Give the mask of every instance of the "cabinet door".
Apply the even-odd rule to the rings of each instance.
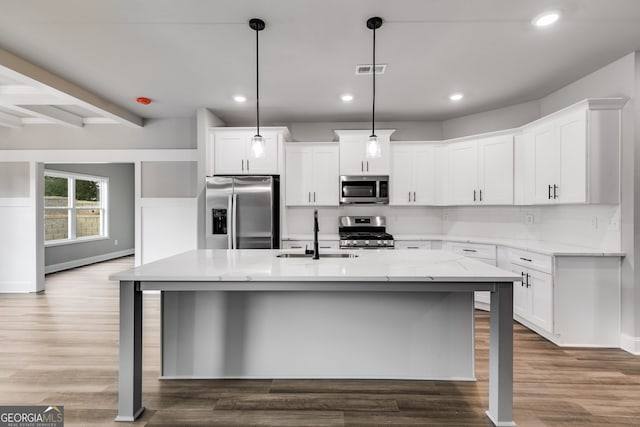
[[[247,173],[254,175],[274,175],[279,173],[278,166],[278,135],[274,132],[263,132],[262,134],[265,141],[265,155],[259,158],[253,157],[250,147],[250,141],[251,137],[249,137],[247,141],[246,166]]]
[[[484,204],[513,204],[513,136],[510,135],[482,140],[478,145],[479,167],[479,189],[478,200]]]
[[[285,151],[286,155],[285,168],[286,166],[285,201],[287,206],[305,206],[311,204],[311,194],[313,186],[313,151],[311,147],[301,147],[287,146]],[[336,191],[338,190],[336,184]]]
[[[435,146],[436,163],[434,168],[436,189],[436,204],[441,206],[450,204],[450,162],[449,153],[450,153],[448,144]]]
[[[414,203],[418,205],[436,205],[436,199],[435,164],[435,147],[431,146],[420,145],[415,147],[413,154],[412,179],[413,185],[412,194]]]
[[[559,183],[560,153],[559,146],[554,126],[550,125],[533,130],[533,139],[534,163],[534,203],[543,204],[555,203],[553,196],[553,185]],[[548,187],[551,186],[551,191]]]
[[[477,191],[478,175],[478,149],[476,140],[462,143],[455,143],[450,146],[450,175],[451,196],[450,203],[456,205],[472,204],[477,203],[478,197]]]
[[[514,283],[513,294],[514,310],[514,314],[528,320],[530,317],[530,312],[531,310],[530,305],[529,290],[526,286],[525,279],[525,274],[524,269],[520,269],[519,270],[517,266],[513,266],[512,271],[517,274],[521,274],[523,278],[521,283]]]
[[[557,195],[557,201],[563,203],[583,203],[587,202],[586,168],[587,160],[586,129],[586,111],[581,111],[558,120],[557,129],[559,141],[560,159],[560,178],[556,184],[560,187],[556,190]]]
[[[514,204],[519,205],[527,205],[533,203],[534,187],[534,163],[533,134],[530,132],[525,132],[521,135],[514,137]]]
[[[407,144],[394,144],[391,149],[391,161],[392,165],[391,169],[390,186],[390,205],[409,205],[413,203],[412,171],[413,167],[413,151],[411,146]]]
[[[340,142],[339,146],[340,148],[340,175],[360,175],[364,174],[365,167],[364,162],[365,153],[364,152],[364,144],[359,141],[349,141],[347,142]]]
[[[367,158],[365,148],[366,150],[366,141],[363,142],[363,153],[365,153],[364,159],[365,163],[364,173],[370,175],[389,175],[390,169],[390,142],[387,140],[382,140],[381,138],[380,145],[381,149],[381,153],[380,157],[376,158]]]
[[[553,297],[552,276],[548,274],[539,272],[528,268],[529,280],[530,305],[531,304],[529,320],[533,323],[549,332],[553,332]]]
[[[237,132],[220,132],[213,135],[214,153],[214,174],[218,175],[231,174],[247,174],[246,165],[246,147],[248,142],[249,134]]]
[[[312,191],[314,192],[312,199],[316,205],[331,206],[339,206],[339,185],[339,150],[337,145],[331,145],[333,146],[315,147],[313,154],[313,168],[314,182]],[[310,172],[303,170],[304,174]]]

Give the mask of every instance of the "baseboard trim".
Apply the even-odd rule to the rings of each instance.
[[[620,347],[624,350],[634,355],[640,355],[640,337],[634,337],[627,334],[621,333],[620,338]]]
[[[69,269],[79,267],[96,263],[126,256],[134,254],[134,248],[124,250],[85,258],[84,258],[62,263],[45,266],[45,274],[52,273]]]

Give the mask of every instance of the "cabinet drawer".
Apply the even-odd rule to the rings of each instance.
[[[396,240],[394,243],[394,247],[397,249],[432,249],[431,241],[400,241]]]
[[[515,249],[510,249],[510,263],[520,266],[537,270],[548,274],[552,274],[552,261],[551,256]]]
[[[481,258],[496,261],[496,246],[492,245],[472,243],[453,242],[447,241],[443,241],[442,245],[442,249],[447,250],[462,255],[475,258]]]
[[[313,241],[301,240],[291,240],[287,241],[282,241],[282,249],[293,249],[300,250],[309,249],[313,249]],[[339,242],[334,240],[319,240],[319,250],[326,249],[335,250],[339,249]]]

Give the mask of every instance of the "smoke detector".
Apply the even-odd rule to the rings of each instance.
[[[355,75],[372,75],[373,64],[360,64],[356,66]],[[377,75],[384,74],[387,68],[387,64],[375,64],[375,74]]]

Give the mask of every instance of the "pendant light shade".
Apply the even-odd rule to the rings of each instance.
[[[382,19],[379,17],[372,17],[367,20],[367,28],[371,29],[373,34],[373,44],[372,67],[372,80],[373,84],[372,97],[372,129],[366,145],[366,158],[377,158],[381,157],[381,144],[379,139],[375,132],[375,93],[376,87],[375,83],[376,75],[376,61],[375,57],[376,51],[376,41],[375,34],[376,30],[382,26]]]
[[[259,158],[265,156],[265,143],[264,139],[260,134],[259,105],[259,32],[265,28],[265,23],[262,19],[254,18],[249,21],[249,27],[256,32],[256,133],[251,140],[251,153],[254,158]]]

